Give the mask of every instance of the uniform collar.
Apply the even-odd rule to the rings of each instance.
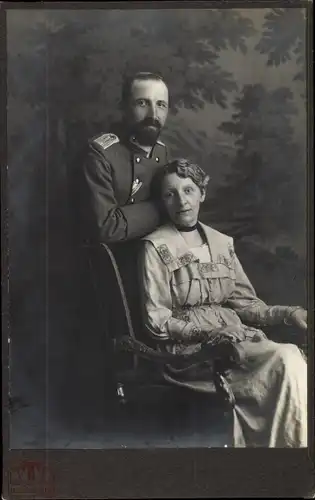
[[[131,147],[133,155],[133,158],[134,162],[139,163],[143,160],[151,162],[153,162],[152,161],[159,165],[160,159],[160,155],[161,151],[159,148],[159,144],[155,143],[151,151],[150,155],[140,146],[134,138],[130,137],[129,140],[129,144]]]
[[[151,149],[151,151],[147,151],[144,147],[140,145],[134,136],[132,136],[129,138],[129,142],[139,150],[148,158],[149,158],[155,146],[155,144]]]

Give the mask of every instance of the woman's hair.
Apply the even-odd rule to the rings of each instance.
[[[154,196],[159,199],[161,196],[162,184],[165,176],[170,174],[175,173],[180,177],[185,178],[190,178],[199,188],[202,193],[204,193],[206,189],[207,185],[209,181],[209,177],[198,165],[187,159],[179,158],[181,159],[176,159],[168,163],[163,167],[159,169],[155,177],[153,184]]]

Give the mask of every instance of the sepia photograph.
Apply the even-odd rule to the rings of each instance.
[[[187,8],[133,8],[124,3],[114,8],[9,8],[6,12],[7,86],[7,188],[8,392],[7,418],[10,450],[88,450],[220,448],[307,448],[309,443],[308,393],[309,317],[308,217],[308,12],[307,7]]]

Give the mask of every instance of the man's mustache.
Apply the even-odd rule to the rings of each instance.
[[[153,126],[159,129],[161,128],[161,125],[159,121],[155,119],[150,118],[146,118],[141,122],[138,124],[142,127]]]

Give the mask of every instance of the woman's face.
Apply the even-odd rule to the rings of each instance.
[[[162,190],[161,194],[164,205],[171,220],[178,225],[188,227],[195,225],[197,223],[200,205],[205,200],[205,193],[202,193],[199,187],[189,177],[185,178],[179,177],[176,173],[172,173],[165,176],[162,183]]]

